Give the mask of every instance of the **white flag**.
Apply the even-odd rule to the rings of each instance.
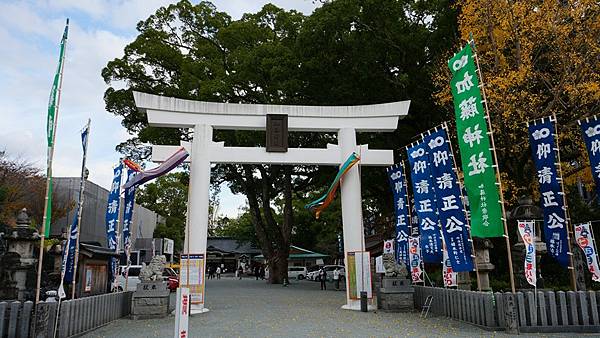
[[[518,221],[518,226],[519,232],[522,238],[525,245],[525,255],[524,266],[525,276],[529,284],[535,287],[537,283],[536,270],[536,264],[535,241],[535,225],[534,221]]]

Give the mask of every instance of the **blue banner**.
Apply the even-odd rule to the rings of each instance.
[[[120,163],[114,170],[114,176],[110,191],[109,192],[106,216],[107,245],[109,249],[116,251],[118,246],[116,228],[118,223],[120,200],[120,193],[121,177],[123,169],[122,163]],[[112,257],[109,272],[109,277],[111,284],[112,284],[116,275],[117,265],[117,259]]]
[[[548,118],[536,121],[529,126],[529,134],[532,153],[537,173],[541,196],[541,202],[544,213],[544,234],[548,253],[558,261],[562,266],[569,266],[567,234],[567,224],[566,209],[564,204],[563,193],[558,175],[557,162],[557,154],[554,123]]]
[[[441,128],[423,138],[428,152],[432,178],[436,195],[436,202],[438,210],[438,214],[451,265],[454,272],[472,271],[474,267],[472,255],[472,246],[469,235],[469,227],[461,197],[461,192],[454,166],[454,161],[446,131]],[[481,208],[486,208],[486,201],[482,199]]]
[[[69,236],[66,246],[67,250],[63,251],[63,257],[62,266],[64,275],[63,276],[63,282],[72,283],[76,258],[75,257],[79,227],[78,225],[79,217],[83,204],[83,193],[86,167],[85,169],[90,122],[88,120],[88,123],[81,133],[82,146],[83,150],[83,157],[81,170],[80,185],[77,204],[74,215],[73,221],[70,227]]]
[[[63,253],[64,282],[69,283],[73,282],[74,262],[74,258],[76,249],[78,226],[77,228],[78,216],[78,206],[75,210],[74,217],[73,221],[70,227],[69,236],[67,242],[66,249]]]
[[[132,222],[133,215],[135,202],[135,196],[136,186],[133,186],[125,189],[125,196],[124,200],[125,206],[123,220],[123,244],[124,248],[127,258],[127,263],[129,263],[129,257],[131,241],[130,236],[130,230]],[[136,174],[133,170],[129,170],[128,175],[128,181],[132,179]]]
[[[589,119],[577,121],[580,125],[583,134],[583,138],[588,152],[591,170],[595,182],[597,194],[600,194],[600,121],[594,116],[591,120]]]
[[[410,233],[409,226],[407,192],[406,181],[404,175],[404,171],[402,163],[389,167],[387,170],[390,186],[393,193],[395,216],[396,214],[395,231],[396,237],[395,254],[396,260],[403,263],[408,266],[409,264],[408,237]]]
[[[439,221],[437,211],[434,188],[431,180],[430,165],[427,152],[427,146],[423,141],[415,145],[408,148],[407,150],[411,171],[411,177],[415,207],[417,215],[419,219],[419,227],[423,260],[427,263],[440,263],[443,258]]]

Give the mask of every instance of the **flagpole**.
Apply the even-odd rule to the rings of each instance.
[[[504,229],[504,234],[507,252],[507,256],[509,268],[510,281],[512,293],[516,292],[515,288],[514,273],[511,252],[511,248],[506,217],[505,204],[504,199],[502,182],[496,150],[495,143],[494,134],[490,116],[487,97],[484,83],[474,39],[471,37],[470,43],[474,51],[474,56],[479,76],[481,89],[486,116],[487,123],[490,136],[491,150],[496,168],[497,183],[499,188],[500,202],[502,214],[502,218]]]
[[[571,284],[573,291],[577,291],[577,286],[576,281],[577,281],[575,269],[574,264],[573,251],[572,244],[570,239],[573,234],[571,221],[570,219],[566,196],[564,188],[562,170],[559,146],[559,138],[557,126],[557,121],[556,116],[553,112],[552,117],[554,120],[554,130],[556,150],[557,158],[558,174],[560,178],[560,183],[563,201],[563,206],[565,213],[567,232],[568,253],[570,266]]]
[[[469,239],[471,243],[472,255],[475,270],[476,274],[476,278],[478,291],[482,292],[480,276],[477,261],[476,252],[472,235],[471,230],[471,220],[469,215],[464,204],[465,200],[463,189],[463,183],[459,180],[458,175],[458,169],[453,149],[452,144],[449,139],[447,139],[453,162],[454,169],[460,190],[461,200],[463,203],[463,210],[465,217],[467,221],[469,232]],[[444,122],[442,127],[446,132],[447,135],[449,135],[449,131],[446,122]]]
[[[114,281],[112,281],[112,288],[111,292],[118,292],[118,280],[117,276],[119,272],[120,262],[120,254],[119,252],[121,244],[121,234],[120,236],[122,217],[122,210],[124,213],[124,208],[121,208],[121,188],[123,184],[123,171],[126,166],[123,166],[122,157],[119,161],[119,165],[121,165],[121,171],[119,185],[119,193],[118,197],[119,201],[118,203],[119,207],[117,211],[116,233],[115,234],[116,238],[116,242],[115,253],[118,254],[118,258],[116,258],[116,263],[115,265],[116,271],[113,272]],[[125,189],[123,189],[123,198],[124,200]],[[154,243],[153,239],[151,243]],[[110,259],[114,259],[114,257]],[[127,177],[127,175],[124,176]]]
[[[75,289],[77,273],[78,265],[79,245],[80,241],[82,209],[85,197],[84,194],[87,177],[86,161],[87,159],[87,152],[89,137],[91,120],[89,118],[86,126],[87,134],[84,143],[84,147],[82,167],[81,175],[80,188],[80,196],[78,209],[77,222],[77,235],[75,249],[74,263],[74,267],[72,279],[72,289],[71,291],[72,295],[71,299],[75,299]]]
[[[60,66],[59,75],[59,84],[57,90],[57,94],[56,107],[52,123],[52,131],[51,144],[48,148],[47,153],[47,167],[46,190],[44,206],[44,210],[42,222],[38,264],[36,287],[36,293],[35,304],[38,304],[40,299],[41,279],[43,264],[43,257],[45,237],[46,227],[46,222],[51,221],[51,215],[48,215],[49,202],[49,198],[48,194],[50,191],[52,183],[52,164],[54,152],[54,146],[57,127],[59,107],[61,98],[64,63],[66,51],[66,46],[67,36],[63,33],[64,45],[60,47],[62,48],[62,55],[59,61]],[[66,24],[65,33],[68,32],[69,19],[67,19]]]

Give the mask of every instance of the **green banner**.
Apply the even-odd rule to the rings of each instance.
[[[65,48],[68,34],[69,21],[67,21],[61,41],[60,46],[59,61],[53,81],[48,104],[47,119],[47,133],[48,161],[47,176],[49,181],[48,184],[46,205],[44,217],[45,221],[43,225],[44,232],[44,236],[48,237],[50,233],[52,206],[52,194],[53,190],[52,177],[52,158],[54,144],[55,128],[57,115],[59,95],[60,90]]]
[[[467,45],[462,50],[449,60],[448,65],[452,73],[451,86],[454,102],[458,138],[464,176],[464,181],[467,192],[471,214],[471,232],[473,237],[499,237],[504,235],[503,218],[496,178],[496,173],[493,166],[493,161],[486,119],[486,112],[482,103],[481,93],[471,46]]]
[[[55,74],[50,94],[48,106],[47,121],[47,143],[48,147],[52,147],[54,142],[54,131],[56,119],[56,112],[58,104],[58,93],[60,89],[60,79],[62,75],[62,69],[64,58],[64,54],[65,48],[68,32],[68,22],[67,22],[60,45],[59,60],[58,66]]]

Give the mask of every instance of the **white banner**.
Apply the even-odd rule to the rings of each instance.
[[[420,241],[419,237],[409,237],[409,250],[410,270],[413,283],[423,282],[422,273],[422,259],[420,245]]]
[[[188,328],[189,330],[189,305],[190,307],[189,289],[184,287],[178,287],[176,296],[177,300],[175,314],[175,325],[174,338],[187,338],[189,335]]]
[[[592,276],[592,281],[600,282],[600,270],[598,262],[598,256],[596,246],[594,240],[593,233],[591,227],[591,223],[585,223],[579,224],[575,226],[575,238],[578,245],[583,251],[585,255],[588,268]]]
[[[521,236],[525,245],[525,253],[524,266],[525,276],[529,284],[535,287],[537,283],[536,270],[535,227],[535,221],[518,221],[518,229]]]
[[[457,286],[457,273],[453,271],[451,264],[446,247],[444,244],[443,253],[443,267],[442,269],[444,284],[447,287]]]
[[[385,268],[383,262],[383,256],[379,256],[375,258],[376,268],[376,273],[385,273]]]
[[[393,254],[394,252],[394,248],[393,244],[394,240],[385,240],[383,244],[383,253],[386,254]]]

